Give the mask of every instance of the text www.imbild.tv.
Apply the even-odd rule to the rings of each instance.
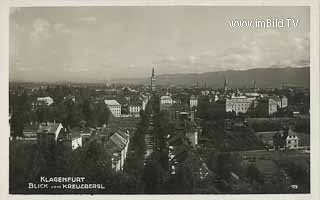
[[[266,19],[237,19],[229,20],[228,23],[231,28],[297,28],[299,24],[299,19],[288,18],[278,19],[274,19],[268,18]]]

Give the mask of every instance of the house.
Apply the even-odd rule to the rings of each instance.
[[[63,128],[63,127],[61,123],[51,122],[40,123],[38,130],[37,131],[37,137],[38,141],[44,141],[44,140],[48,141],[50,140],[57,141],[59,135]]]
[[[119,101],[117,101],[113,99],[114,100],[104,100],[105,105],[106,104],[110,111],[113,115],[115,117],[121,117],[121,105],[117,102]]]
[[[71,147],[72,150],[74,150],[80,147],[82,147],[83,143],[82,137],[79,131],[70,131],[72,132],[68,133],[66,139],[63,141],[70,147]]]
[[[109,139],[106,143],[106,147],[109,152],[111,152],[112,156],[111,160],[112,162],[112,169],[114,169],[116,171],[121,171],[123,170],[124,162],[125,162],[128,150],[129,143],[130,141],[129,137],[129,133],[125,131],[119,130],[117,130],[111,135]]]
[[[193,95],[192,94],[189,101],[190,107],[191,108],[193,108],[198,106],[198,99]]]
[[[96,129],[87,127],[79,128],[81,127],[76,127],[72,129],[71,129],[69,134],[68,134],[66,139],[71,141],[71,145],[73,150],[84,145],[88,140],[89,142],[90,137],[96,133]]]
[[[37,100],[37,105],[44,105],[49,106],[54,103],[54,102],[52,98],[48,96],[49,97],[38,97]]]
[[[299,139],[297,135],[290,129],[289,128],[288,135],[286,138],[286,148],[291,149],[297,149],[299,146]]]
[[[281,101],[280,108],[286,108],[288,105],[288,98],[286,96],[282,95],[283,96],[280,96]]]

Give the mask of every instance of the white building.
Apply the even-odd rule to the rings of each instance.
[[[140,116],[140,112],[142,108],[140,107],[142,106],[136,105],[129,105],[129,112],[131,117],[139,117]]]
[[[169,95],[164,95],[166,96],[161,96],[160,99],[160,104],[168,104],[172,105],[173,104],[173,100],[172,99]]]
[[[281,101],[280,108],[286,108],[288,105],[288,98],[286,96],[282,96],[280,97]]]
[[[37,103],[40,105],[47,105],[48,106],[54,103],[53,99],[50,97],[38,97],[37,99]]]
[[[193,94],[190,98],[189,102],[190,106],[190,108],[193,108],[198,106],[198,100]]]
[[[163,96],[161,96],[160,99],[160,110],[165,110],[169,109],[172,105],[173,104],[173,100],[172,100],[171,96],[167,95]]]
[[[195,147],[196,147],[197,144],[198,146],[198,131],[196,130],[191,130],[193,131],[188,131],[186,134],[186,136],[189,140],[192,146]]]
[[[104,101],[107,106],[113,115],[113,116],[117,117],[121,117],[121,105],[115,100],[106,100]]]
[[[275,99],[271,98],[269,98],[268,101],[268,114],[271,115],[272,115],[272,114],[277,112],[278,105],[279,105],[277,101]]]
[[[298,136],[293,133],[293,132],[289,130],[289,133],[286,139],[286,148],[291,149],[297,149],[299,146],[299,140]]]
[[[76,135],[72,134],[71,137],[71,146],[72,150],[74,150],[80,147],[82,147],[82,136],[79,134]]]
[[[244,113],[248,112],[248,111],[252,105],[252,104],[255,99],[256,98],[251,98],[244,96],[234,96],[229,99],[226,99],[226,112],[230,112],[234,111],[236,114],[240,113]]]
[[[147,105],[150,98],[150,96],[148,95],[146,96],[142,96],[142,110],[145,110]]]

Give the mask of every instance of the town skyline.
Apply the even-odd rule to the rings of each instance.
[[[9,75],[10,81],[22,81],[26,80],[43,81],[73,81],[108,80],[126,78],[134,78],[149,77],[151,68],[155,67],[157,74],[200,73],[233,70],[244,70],[256,68],[283,67],[302,67],[309,66],[309,30],[309,9],[305,7],[266,7],[253,9],[246,7],[234,9],[230,7],[179,7],[113,7],[25,8],[11,8],[10,21],[10,60]],[[266,29],[232,28],[228,26],[228,20],[233,20],[241,17],[251,19],[269,17],[271,11],[274,18],[293,17],[300,20],[298,28],[282,29]],[[225,14],[230,10],[234,10],[233,14]]]

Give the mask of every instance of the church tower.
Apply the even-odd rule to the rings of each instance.
[[[151,92],[155,92],[155,86],[156,88],[155,81],[155,75],[154,68],[152,68],[151,83]]]
[[[226,77],[224,77],[224,92],[227,92],[228,88],[228,83]]]

